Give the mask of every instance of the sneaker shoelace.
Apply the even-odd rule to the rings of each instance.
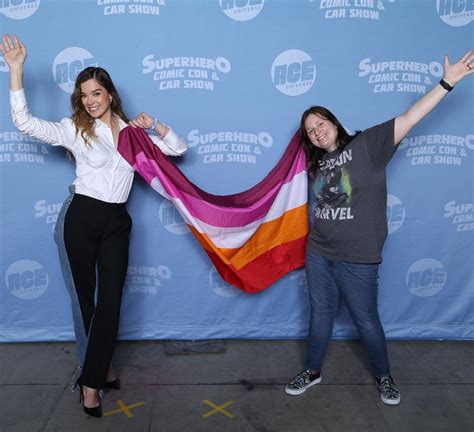
[[[309,381],[310,383],[310,373],[307,371],[305,371],[301,373],[294,379],[293,384],[296,387],[301,388],[299,387],[304,387]]]
[[[388,397],[394,399],[398,397],[398,391],[395,386],[395,385],[389,377],[383,377],[380,382],[379,387],[382,393]]]

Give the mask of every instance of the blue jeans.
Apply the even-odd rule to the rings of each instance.
[[[385,336],[380,320],[377,306],[378,284],[378,264],[363,264],[332,260],[324,257],[311,250],[306,251],[306,271],[308,282],[311,308],[306,365],[307,369],[321,371],[322,366],[332,334],[334,321],[338,309],[340,297],[344,300],[359,333],[360,338],[368,352],[369,361],[377,377],[388,375],[390,369],[387,352]]]
[[[87,336],[83,321],[78,297],[66,249],[64,238],[64,227],[66,215],[75,193],[75,186],[70,184],[69,189],[70,194],[63,204],[59,213],[56,224],[54,234],[55,241],[58,247],[60,263],[66,288],[70,296],[75,335],[76,337],[76,355],[80,366],[82,367],[86,353],[87,343]]]

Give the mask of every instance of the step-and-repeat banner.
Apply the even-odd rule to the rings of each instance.
[[[263,179],[278,161],[298,126],[301,113],[312,104],[328,106],[351,131],[363,129],[400,114],[442,78],[444,54],[456,62],[473,43],[474,2],[467,0],[0,0],[0,31],[17,34],[28,48],[24,86],[33,115],[55,121],[70,115],[69,97],[79,70],[91,65],[100,65],[110,71],[130,118],[144,110],[173,127],[188,142],[189,152],[176,163],[194,183],[214,194],[230,194],[248,189]],[[470,77],[456,87],[435,110],[404,139],[388,169],[389,192],[387,214],[389,233],[380,272],[380,311],[388,338],[425,338],[474,339],[473,237],[474,77]],[[170,203],[159,196],[137,175],[128,206],[134,222],[120,328],[121,339],[282,338],[306,337],[309,311],[307,285],[303,269],[294,271],[260,294],[248,295],[224,282]],[[0,56],[0,231],[0,341],[73,340],[69,299],[62,280],[53,233],[57,216],[76,171],[63,148],[54,148],[18,132],[11,120],[8,101],[9,74],[4,60]],[[334,337],[354,337],[356,333],[344,305],[338,316]]]

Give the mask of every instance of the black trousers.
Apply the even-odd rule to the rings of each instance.
[[[87,342],[87,347],[81,377],[81,384],[97,389],[104,388],[107,374],[111,361],[118,330],[122,293],[128,265],[129,234],[131,230],[132,222],[124,204],[112,204],[79,194],[75,194],[65,216],[64,225],[64,240],[67,254],[81,311]]]

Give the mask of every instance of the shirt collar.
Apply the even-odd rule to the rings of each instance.
[[[329,159],[336,157],[340,153],[340,149],[338,148],[336,148],[336,149],[330,152],[327,152],[323,155],[322,159],[324,160]]]
[[[120,130],[124,129],[127,125],[128,126],[120,117],[115,114],[113,114],[114,117],[118,119],[120,128]],[[99,119],[96,119],[95,121],[96,127],[104,127],[109,128],[109,127],[106,123]]]

